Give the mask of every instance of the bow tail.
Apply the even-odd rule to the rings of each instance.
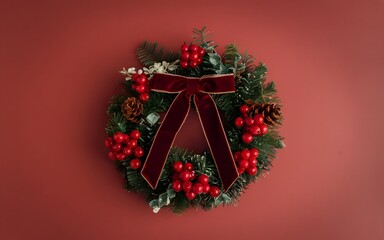
[[[167,157],[175,139],[177,134],[184,123],[190,109],[190,101],[185,99],[187,97],[184,91],[179,93],[171,105],[165,116],[159,129],[156,134],[141,173],[144,178],[154,190],[157,187],[160,177],[163,168],[166,162]]]
[[[217,107],[214,101],[210,95],[205,93],[199,93],[194,96],[194,100],[198,115],[201,123],[212,155],[224,188],[227,191],[233,184],[239,176],[232,154],[221,120]]]

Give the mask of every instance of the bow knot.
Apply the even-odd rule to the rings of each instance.
[[[164,118],[154,139],[141,173],[152,188],[156,188],[160,178],[161,172],[164,166],[170,150],[175,139],[186,118],[191,107],[191,96],[194,95],[193,100],[207,141],[225,190],[229,189],[239,176],[224,130],[218,110],[213,99],[209,94],[231,93],[235,91],[234,74],[212,75],[204,76],[200,78],[193,78],[170,74],[162,74],[156,73],[150,82],[152,92],[179,93],[168,110]]]
[[[200,82],[200,79],[198,78],[190,78],[186,80],[187,88],[186,86],[186,91],[187,95],[190,95],[188,96],[198,93],[200,90],[200,85],[199,87]]]

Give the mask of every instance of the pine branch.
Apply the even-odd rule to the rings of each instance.
[[[121,112],[115,112],[110,115],[110,118],[107,124],[106,131],[109,136],[112,136],[114,133],[119,132],[123,132],[123,133],[127,131],[127,120],[126,120]]]
[[[238,50],[235,44],[228,44],[230,45],[226,45],[224,50],[223,57],[225,64],[226,64],[232,67],[237,68],[238,63],[241,58],[241,56],[238,52]]]
[[[166,52],[164,48],[160,47],[159,49],[158,45],[159,44],[154,42],[154,43],[147,41],[145,41],[137,48],[136,53],[139,59],[144,66],[148,67],[154,64],[154,63],[163,61],[172,62],[178,59],[179,59],[179,53],[167,52]]]
[[[107,110],[107,114],[109,114],[121,112],[121,106],[126,99],[128,97],[124,95],[114,95],[110,100],[109,105]]]
[[[208,40],[209,35],[210,37],[209,31],[206,30],[206,26],[203,26],[202,29],[200,29],[194,28],[192,38],[194,38],[194,43],[199,45],[209,51],[214,51],[214,50],[216,47],[213,40]]]
[[[245,72],[250,73],[254,72],[256,67],[254,63],[254,58],[251,54],[250,56],[246,51],[242,56],[242,61],[245,66]]]
[[[223,55],[224,62],[230,71],[234,73],[236,81],[237,80],[238,81],[246,70],[246,64],[242,61],[242,57],[238,52],[238,50],[235,44],[230,44],[225,46],[225,49]]]
[[[259,64],[255,69],[253,73],[248,73],[247,76],[243,77],[239,83],[237,84],[237,88],[236,90],[240,97],[245,101],[249,100],[258,101],[265,98],[264,93],[264,85],[266,77],[267,69],[264,64]]]
[[[144,105],[143,115],[147,115],[151,113],[157,113],[166,112],[171,104],[173,100],[176,96],[175,94],[162,93],[154,92],[150,92],[150,96],[149,101],[147,101]]]
[[[225,116],[227,120],[231,123],[232,123],[236,116],[238,107],[243,104],[243,103],[239,101],[239,98],[237,93],[227,93],[229,94],[212,95],[213,98],[219,110],[224,113]]]

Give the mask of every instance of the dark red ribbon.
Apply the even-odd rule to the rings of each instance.
[[[168,93],[179,93],[167,112],[155,137],[141,173],[142,175],[154,190],[157,186],[162,170],[163,169],[168,155],[177,134],[183,125],[191,107],[191,97],[194,102],[201,124],[220,177],[225,190],[229,189],[239,176],[224,130],[217,107],[210,94],[217,94],[230,93],[235,91],[234,74],[213,75],[209,75],[198,78],[187,77],[170,74],[162,74],[156,73],[150,81],[152,91]]]

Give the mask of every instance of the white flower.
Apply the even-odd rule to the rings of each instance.
[[[130,67],[132,68],[129,68],[127,72],[131,74],[136,74],[135,67]]]
[[[148,68],[144,67],[143,66],[143,70],[146,75],[150,75],[150,70]]]
[[[121,74],[125,75],[125,80],[127,81],[132,79],[132,75],[135,74],[146,74],[151,79],[154,73],[167,73],[167,72],[176,70],[178,67],[179,60],[177,60],[171,63],[164,61],[155,63],[151,66],[149,68],[143,67],[143,69],[137,69],[137,70],[133,67],[127,69],[123,68],[120,72]]]
[[[134,67],[133,67],[126,69],[124,68],[119,72],[127,77],[124,79],[127,80],[127,81],[131,79],[132,75],[132,74],[136,74],[136,71]]]
[[[178,63],[178,60],[172,63],[169,63],[165,61],[154,63],[154,65],[150,66],[148,70],[147,68],[147,71],[149,75],[153,75],[155,73],[166,73],[169,71],[174,71],[177,67],[176,63]]]

